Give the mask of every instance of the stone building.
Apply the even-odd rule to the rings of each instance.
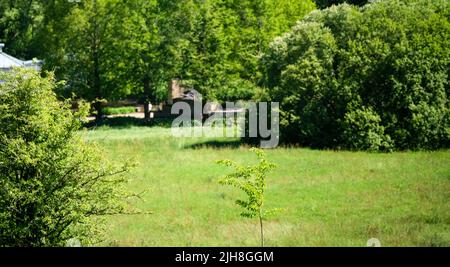
[[[157,106],[152,106],[150,118],[176,117],[176,115],[171,113],[171,109],[173,105],[178,102],[185,102],[189,104],[194,111],[194,103],[202,100],[201,95],[197,91],[193,89],[189,89],[183,86],[181,79],[172,79],[168,84],[168,96],[167,100]]]

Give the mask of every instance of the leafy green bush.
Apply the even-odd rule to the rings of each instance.
[[[340,147],[375,150],[391,147],[395,149],[434,149],[450,145],[450,85],[449,81],[450,59],[450,2],[442,0],[431,1],[423,0],[404,1],[388,0],[366,4],[363,8],[345,4],[313,12],[284,35],[272,42],[269,52],[262,57],[261,64],[264,75],[264,84],[268,87],[271,100],[281,102],[281,137],[283,141],[318,147]]]
[[[101,239],[101,227],[104,215],[126,212],[126,206],[122,198],[128,195],[123,188],[125,180],[121,174],[128,169],[127,165],[117,167],[106,161],[100,149],[94,144],[83,141],[78,130],[89,109],[86,105],[80,105],[80,112],[72,113],[69,102],[64,103],[58,102],[53,90],[57,86],[51,73],[44,79],[35,71],[18,69],[11,72],[0,72],[0,146],[0,246],[62,246],[68,239],[76,238],[86,246]]]
[[[102,113],[105,115],[114,115],[127,114],[136,112],[136,108],[134,107],[105,107],[107,108],[103,108]]]
[[[345,115],[344,124],[344,142],[346,142],[346,147],[358,150],[366,150],[370,151],[385,150],[389,150],[391,146],[391,141],[389,135],[386,135],[384,131],[384,127],[380,125],[381,119],[379,115],[369,108],[370,109],[358,109],[350,112]]]

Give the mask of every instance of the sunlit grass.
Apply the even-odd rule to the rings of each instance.
[[[279,166],[268,178],[267,206],[271,208],[287,208],[286,212],[266,222],[266,242],[268,246],[365,246],[368,239],[377,237],[384,246],[450,246],[450,151],[426,152],[409,152],[386,154],[375,153],[323,151],[295,148],[279,148],[267,151],[268,158]],[[259,245],[257,221],[239,217],[239,208],[232,202],[240,194],[232,189],[218,185],[217,179],[229,170],[216,164],[216,160],[229,158],[242,163],[253,163],[256,159],[246,146],[241,146],[237,139],[215,138],[172,138],[170,128],[154,127],[133,127],[125,129],[101,128],[83,134],[88,140],[99,142],[105,149],[112,160],[120,162],[127,160],[139,162],[139,166],[130,173],[130,188],[137,192],[145,191],[143,199],[135,202],[136,207],[154,213],[147,215],[110,217],[107,245],[132,246],[255,246]]]

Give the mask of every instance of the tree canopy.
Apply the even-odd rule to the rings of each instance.
[[[440,0],[432,1],[421,0],[407,1],[377,1],[360,8],[345,4],[312,13],[281,37],[272,42],[270,50],[262,59],[265,83],[273,100],[281,101],[283,137],[286,141],[317,147],[341,147],[373,150],[388,149],[433,149],[448,145],[450,138],[450,87],[449,83],[450,41],[449,2]]]

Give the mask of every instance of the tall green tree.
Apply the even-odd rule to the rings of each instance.
[[[67,1],[50,0],[46,1],[42,1],[42,20],[37,30],[35,37],[36,46],[39,51],[39,59],[45,59],[44,69],[53,71],[58,79],[65,79],[70,78],[65,73],[67,61],[66,53],[67,49],[68,30],[73,23],[77,23],[77,21],[73,21],[67,18],[73,12],[71,11],[79,6],[76,3]],[[70,94],[63,94],[62,96],[66,97]]]
[[[7,52],[20,58],[27,58],[27,59],[39,56],[39,52],[36,41],[36,33],[42,22],[42,14],[43,10],[42,5],[42,1],[32,0],[16,0],[12,1],[8,0],[0,0],[0,40],[8,45],[4,48]]]
[[[137,96],[145,108],[145,118],[150,119],[149,104],[157,102],[157,90],[161,87],[167,88],[168,81],[173,78],[177,64],[176,61],[178,53],[177,48],[177,43],[178,35],[182,33],[178,28],[177,15],[179,1],[159,0],[148,1],[146,0],[137,0],[135,1],[125,1],[120,4],[120,10],[115,21],[113,45],[120,52],[115,55],[111,55],[110,60],[118,62],[116,65],[115,74],[122,78],[121,86],[129,87],[129,93]]]
[[[67,81],[66,85],[58,90],[61,97],[71,97],[72,94],[92,102],[98,119],[102,118],[102,101],[125,96],[124,87],[116,86],[119,77],[115,75],[118,63],[114,61],[122,51],[114,46],[116,43],[115,28],[120,1],[112,0],[88,0],[79,2],[72,2],[50,1],[45,6],[45,23],[40,34],[43,40],[41,49],[44,51],[45,69],[54,70],[58,78]]]
[[[290,28],[299,19],[314,9],[314,4],[308,0],[295,1],[285,0],[280,1],[230,0],[219,1],[215,0],[207,0],[203,1],[189,1],[189,12],[184,12],[191,15],[187,18],[191,30],[183,35],[188,47],[185,51],[184,58],[187,63],[182,70],[182,78],[193,81],[193,86],[208,98],[223,100],[246,99],[251,98],[255,90],[254,84],[261,78],[258,69],[258,58],[267,48],[272,38]]]

